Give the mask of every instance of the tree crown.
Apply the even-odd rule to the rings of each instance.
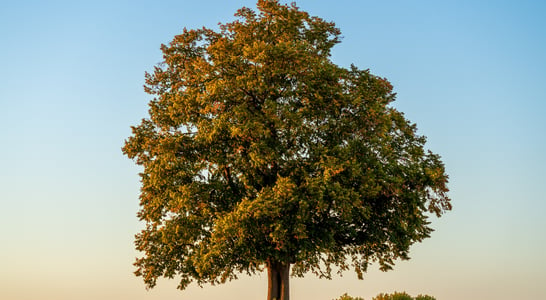
[[[155,97],[150,103],[150,117],[135,126],[123,149],[124,153],[143,167],[139,217],[148,225],[136,238],[136,248],[146,254],[134,264],[148,286],[153,287],[159,277],[181,276],[180,288],[185,288],[191,281],[217,283],[235,278],[239,272],[255,273],[270,261],[294,264],[293,273],[300,276],[309,271],[329,279],[332,264],[342,271],[352,267],[361,278],[370,263],[376,261],[384,271],[391,268],[397,258],[407,259],[410,245],[429,236],[428,212],[440,215],[451,207],[447,193],[447,176],[439,156],[424,149],[425,138],[416,134],[416,126],[390,105],[395,98],[390,82],[354,66],[347,70],[330,62],[330,51],[340,38],[340,32],[333,23],[310,16],[293,5],[281,5],[278,1],[260,0],[257,5],[258,12],[245,8],[240,9],[234,22],[220,25],[219,31],[204,28],[184,31],[168,45],[163,45],[164,62],[146,77],[145,90]]]

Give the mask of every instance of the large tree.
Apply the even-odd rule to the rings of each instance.
[[[370,263],[377,263],[382,270],[391,269],[396,259],[407,259],[410,245],[430,236],[428,217],[433,214],[439,216],[450,207],[445,170],[439,156],[424,149],[425,138],[416,133],[416,127],[391,105],[395,98],[391,84],[386,80],[354,66],[348,69],[335,65],[330,59],[330,51],[340,38],[340,32],[334,24],[309,15],[293,5],[284,5],[272,0],[259,0],[256,11],[243,7],[236,14],[236,21],[221,25],[217,31],[207,29],[185,30],[168,45],[161,46],[165,60],[146,76],[145,90],[154,97],[150,104],[149,117],[135,126],[123,149],[124,153],[143,167],[139,217],[147,226],[136,237],[136,248],[145,254],[136,260],[137,273],[151,289],[160,277],[179,277],[181,290],[194,280],[199,284],[227,282],[242,273],[252,274],[268,269],[268,299],[289,300],[289,271],[296,277],[311,272],[330,279],[332,267],[340,271],[354,269],[360,279]]]

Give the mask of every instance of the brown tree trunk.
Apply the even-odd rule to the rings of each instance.
[[[268,278],[268,296],[267,300],[289,300],[289,279],[290,263],[271,262],[267,262]]]

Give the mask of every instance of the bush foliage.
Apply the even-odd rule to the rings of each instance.
[[[408,294],[404,292],[396,292],[392,294],[380,294],[372,299],[373,300],[413,300],[415,299]]]
[[[382,293],[373,298],[372,300],[435,300],[437,299],[433,297],[428,295],[419,295],[415,298],[411,296],[405,292],[395,292],[391,294]],[[360,297],[354,297],[350,296],[346,293],[340,297],[333,300],[365,300],[364,298]]]
[[[350,296],[346,293],[344,294],[340,297],[336,299],[333,300],[364,300],[364,298],[358,297],[354,297]]]

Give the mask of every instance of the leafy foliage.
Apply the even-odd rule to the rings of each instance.
[[[437,299],[433,297],[428,295],[417,295],[419,296],[415,297],[415,300],[435,300]]]
[[[382,293],[373,298],[372,300],[435,300],[437,299],[433,297],[428,295],[418,295],[418,296],[414,298],[412,297],[408,294],[404,292],[395,292],[391,294]],[[345,294],[334,300],[364,300],[364,298],[359,297],[355,297],[349,296],[346,292]]]
[[[373,298],[372,300],[413,300],[415,299],[408,294],[404,292],[395,292],[391,294],[380,294]]]
[[[346,293],[344,294],[338,298],[333,300],[364,300],[364,298],[358,297],[353,297],[349,295]]]
[[[168,45],[161,45],[164,61],[146,76],[145,90],[154,97],[150,104],[149,117],[135,126],[123,149],[125,154],[143,168],[139,218],[146,223],[146,228],[136,236],[136,248],[145,254],[134,263],[148,287],[153,287],[159,277],[180,277],[179,288],[183,289],[194,280],[198,283],[220,283],[236,278],[241,271],[252,274],[275,261],[293,265],[293,275],[302,276],[309,271],[327,279],[331,277],[332,266],[337,266],[341,272],[352,267],[361,279],[370,262],[377,262],[382,270],[391,269],[396,259],[408,259],[410,245],[430,236],[428,213],[439,215],[450,208],[445,170],[439,156],[424,149],[425,138],[416,134],[416,126],[390,105],[395,99],[391,84],[386,80],[354,66],[348,69],[337,66],[329,60],[331,48],[340,40],[340,32],[334,24],[309,15],[293,5],[283,5],[271,0],[260,0],[257,5],[258,13],[245,7],[237,11],[237,21],[221,25],[219,31],[204,28],[184,31]]]

